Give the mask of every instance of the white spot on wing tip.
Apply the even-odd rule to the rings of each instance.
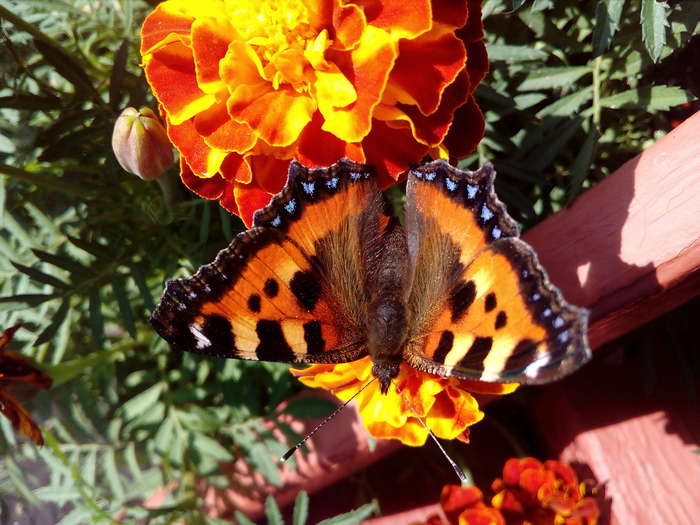
[[[553,321],[553,323],[552,323],[555,328],[561,328],[564,324],[564,320],[559,316],[557,316]]]
[[[281,219],[279,215],[277,215],[271,222],[271,223],[274,227],[278,227],[281,223]]]
[[[448,177],[446,179],[445,177],[445,182],[446,188],[450,191],[455,191],[457,188],[457,183]]]
[[[425,173],[425,179],[429,181],[433,181],[434,180],[436,176],[436,172],[433,171]]]
[[[467,196],[469,200],[474,199],[478,191],[478,185],[468,184],[466,188],[467,188]]]
[[[419,171],[415,170],[410,170],[410,174],[419,179],[421,179],[423,178],[423,174]]]
[[[200,326],[194,324],[190,326],[190,331],[195,338],[196,342],[196,347],[201,350],[207,348],[211,346],[211,342],[209,338],[204,335],[200,330]]]
[[[337,187],[339,179],[338,177],[334,177],[326,181],[326,186],[331,189],[335,189]],[[357,173],[352,173],[351,176],[354,180],[358,180],[353,176]],[[359,174],[358,175],[358,179],[360,174]]]
[[[526,367],[524,371],[524,375],[532,379],[537,378],[540,370],[546,366],[549,362],[549,358],[541,358],[531,363]]]
[[[492,235],[494,239],[499,239],[501,236],[501,231],[497,226],[494,226],[493,230],[492,228]]]
[[[284,205],[284,209],[289,213],[294,213],[294,212],[296,208],[296,203],[294,199],[292,199]]]

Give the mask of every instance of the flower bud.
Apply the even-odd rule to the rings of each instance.
[[[136,175],[145,180],[154,180],[170,167],[173,162],[172,147],[165,130],[155,114],[148,108],[144,108],[139,111],[132,107],[125,108],[115,122],[112,139],[112,146],[116,159],[124,170]]]

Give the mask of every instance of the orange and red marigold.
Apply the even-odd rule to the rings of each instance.
[[[542,462],[534,458],[510,458],[503,467],[503,478],[496,478],[491,487],[494,494],[489,505],[485,503],[482,491],[473,485],[464,487],[449,485],[443,487],[440,503],[446,522],[437,514],[429,518],[425,525],[596,525],[600,513],[596,500],[590,496],[590,491],[586,483],[579,483],[577,476],[568,464],[553,460]]]
[[[482,36],[480,1],[424,0],[409,2],[402,0],[165,0],[146,18],[142,30],[141,52],[146,75],[166,121],[168,135],[181,154],[181,180],[198,195],[216,200],[250,224],[253,211],[264,205],[285,183],[287,162],[294,157],[307,166],[328,165],[343,156],[376,166],[383,186],[394,183],[404,170],[428,154],[460,158],[472,151],[483,133],[483,118],[471,94],[486,72],[487,62]]]

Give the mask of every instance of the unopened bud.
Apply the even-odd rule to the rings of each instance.
[[[132,107],[125,108],[115,122],[112,139],[112,147],[116,158],[123,169],[128,172],[136,175],[145,180],[153,180],[157,178],[171,166],[173,162],[172,147],[165,130],[155,114],[149,108],[144,108],[139,111]]]

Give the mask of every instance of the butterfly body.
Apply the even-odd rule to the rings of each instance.
[[[151,318],[152,325],[174,348],[225,357],[298,363],[343,363],[371,355],[374,374],[385,394],[404,362],[417,369],[444,376],[487,381],[548,382],[574,370],[591,357],[585,338],[587,312],[568,304],[549,282],[532,249],[517,238],[518,229],[493,191],[494,172],[489,165],[475,172],[459,170],[440,160],[410,170],[407,187],[406,226],[381,214],[382,200],[370,167],[344,159],[329,167],[310,170],[293,161],[286,186],[266,207],[255,213],[253,228],[238,235],[215,259],[190,278],[169,281],[161,302]]]

